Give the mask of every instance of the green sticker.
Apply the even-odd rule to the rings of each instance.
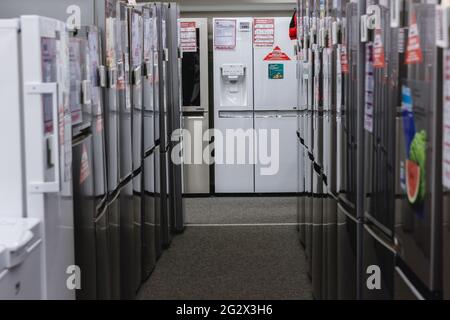
[[[284,79],[284,64],[270,64],[269,63],[268,68],[269,79],[272,79],[277,80]]]

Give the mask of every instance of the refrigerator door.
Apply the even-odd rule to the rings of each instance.
[[[120,298],[125,300],[134,299],[137,287],[135,287],[136,277],[140,278],[140,274],[137,274],[136,270],[136,259],[137,251],[135,245],[135,215],[133,197],[133,185],[132,181],[129,181],[123,185],[120,190],[120,291],[121,293]]]
[[[75,238],[75,263],[82,270],[81,285],[81,290],[76,291],[77,299],[84,300],[94,300],[97,296],[96,290],[97,278],[96,249],[95,219],[97,214],[94,193],[93,157],[92,148],[92,135],[91,134],[75,139],[73,142],[72,158],[74,208]]]
[[[121,232],[120,209],[120,191],[118,191],[112,195],[109,201],[108,206],[107,215],[108,213],[108,243],[110,252],[109,259],[109,270],[111,275],[110,280],[111,293],[110,295],[111,299],[116,300],[120,299],[121,295],[121,259]]]
[[[444,193],[444,200],[443,211],[444,215],[443,220],[443,270],[443,294],[444,294],[443,298],[446,300],[450,300],[450,239],[450,192],[448,188]]]
[[[253,44],[254,66],[254,102],[255,110],[297,110],[296,83],[295,41],[291,40],[288,33],[291,17],[278,17],[276,18],[253,18],[254,37]],[[264,31],[274,32],[272,42],[266,42],[266,39],[261,39]]]
[[[211,159],[204,159],[204,151],[209,146],[209,141],[204,141],[204,136],[209,127],[209,118],[208,113],[202,112],[184,112],[183,115],[183,135],[184,185],[184,194],[210,194],[210,167]]]
[[[364,245],[363,268],[363,283],[364,281],[362,297],[367,300],[392,300],[394,297],[394,278],[395,258],[396,252],[389,237],[388,237],[377,228],[370,225],[365,225],[363,240]]]
[[[97,268],[96,273],[96,300],[108,300],[112,299],[112,267],[110,263],[111,259],[111,251],[109,238],[110,232],[108,207],[104,206],[100,211],[95,221],[95,240],[96,264]]]
[[[143,151],[144,155],[148,154],[155,146],[155,94],[157,91],[155,88],[154,47],[155,40],[154,39],[154,20],[157,19],[153,16],[152,7],[143,7],[143,14],[144,20],[143,24],[144,44],[143,42],[144,49],[143,53],[144,65],[144,74],[142,86],[143,88],[143,135],[144,150]]]
[[[74,136],[91,126],[92,116],[92,109],[90,93],[90,80],[88,80],[89,75],[87,74],[89,62],[86,60],[89,58],[88,51],[88,47],[87,38],[80,36],[70,36],[69,41],[69,54],[70,86],[69,103],[72,116],[72,129]]]
[[[162,217],[163,211],[162,207],[161,190],[162,169],[161,164],[161,159],[160,146],[156,146],[154,154],[154,162],[155,184],[155,242],[156,254],[157,260],[161,256],[162,250]]]
[[[25,16],[20,18],[22,58],[22,71],[24,91],[23,104],[27,107],[23,109],[24,147],[27,153],[25,162],[27,187],[27,216],[42,220],[44,232],[43,237],[42,259],[43,299],[73,299],[76,294],[66,286],[67,276],[66,272],[67,266],[74,265],[74,251],[73,246],[74,234],[71,163],[71,120],[69,108],[63,102],[63,97],[69,93],[69,86],[67,74],[69,72],[68,39],[64,24],[52,19],[35,16]]]
[[[304,147],[299,138],[297,143],[298,149],[298,193],[299,193],[297,201],[298,201],[297,206],[297,212],[299,228],[299,239],[301,244],[305,247],[305,216],[306,214],[305,209],[306,197],[305,178],[306,168],[305,164]]]
[[[277,112],[259,112],[255,114],[254,124],[256,135],[254,144],[258,151],[257,157],[258,161],[255,167],[255,192],[260,193],[296,193],[298,185],[297,178],[298,176],[297,159],[292,156],[292,149],[297,143],[297,138],[296,134],[297,126],[297,111],[281,111]]]
[[[111,194],[115,192],[119,185],[119,163],[120,159],[119,152],[119,138],[120,134],[119,117],[119,101],[118,97],[119,83],[118,77],[121,57],[120,48],[119,26],[120,16],[117,11],[118,1],[108,1],[108,6],[106,7],[105,34],[105,64],[107,69],[108,81],[105,93],[105,135],[107,162],[107,174],[108,192]]]
[[[144,166],[143,170],[144,176],[144,207],[142,217],[142,275],[141,279],[145,280],[149,277],[155,266],[156,260],[156,223],[155,218],[156,205],[155,182],[155,153],[152,153],[144,159]]]
[[[356,299],[356,233],[357,223],[353,215],[342,204],[338,204],[338,217],[337,244],[338,248],[337,255],[337,269],[338,273],[337,282],[337,295],[339,300],[352,300]]]
[[[219,112],[224,111],[248,111],[253,110],[253,57],[252,34],[252,18],[213,18],[214,72],[214,94],[215,116],[215,125],[219,120]]]
[[[90,26],[85,29],[87,33],[89,58],[90,63],[89,68],[91,88],[91,93],[92,115],[93,113],[91,132],[92,130],[93,157],[94,191],[98,213],[100,213],[100,208],[106,199],[107,191],[106,161],[104,117],[103,90],[102,84],[100,79],[103,68],[101,65],[102,50],[101,50],[99,30],[95,26]]]
[[[434,193],[439,194],[442,187],[441,178],[434,176],[439,149],[435,142],[434,123],[437,111],[435,96],[436,84],[434,80],[436,72],[436,46],[434,41],[435,29],[435,5],[427,4],[410,4],[411,13],[409,22],[411,29],[418,31],[420,39],[419,54],[422,58],[417,60],[416,52],[406,52],[405,62],[408,66],[408,78],[402,82],[402,125],[401,130],[405,144],[398,160],[403,169],[400,180],[405,182],[402,194],[401,208],[402,216],[407,218],[396,225],[395,234],[399,249],[399,256],[404,263],[421,282],[421,287],[426,288],[422,295],[427,296],[431,291],[440,291],[432,277],[437,271],[437,265],[442,262],[433,259],[435,247],[432,245],[433,239],[442,230],[435,225],[436,216],[440,214],[435,208],[436,197]],[[417,193],[413,194],[416,186]]]
[[[143,19],[142,12],[129,8],[130,34],[130,57],[131,75],[132,103],[132,145],[133,171],[138,170],[141,166],[143,155],[142,135],[143,125],[142,118],[143,110],[142,106],[143,100],[143,72],[142,68],[143,64]]]
[[[118,80],[118,84],[119,114],[119,122],[120,168],[120,181],[122,182],[128,178],[132,172],[132,161],[133,157],[132,148],[132,114],[130,65],[129,50],[130,45],[129,36],[129,10],[132,10],[126,6],[126,4],[121,2],[118,6],[118,40],[120,41],[119,45]]]
[[[208,22],[206,18],[182,18],[180,21],[180,27],[181,49],[183,55],[182,64],[182,103],[183,111],[201,111],[208,112],[209,108],[208,71]]]
[[[240,144],[236,147],[240,150],[241,156],[239,160],[233,151],[235,146],[226,148],[226,143],[232,142],[236,144],[236,137],[229,136],[226,140],[224,135],[214,137],[215,145],[215,189],[216,193],[254,193],[254,168],[253,164],[249,164],[255,155],[253,151],[254,138],[253,125],[253,112],[219,112],[214,127],[224,134],[227,130],[234,130],[235,135],[242,131],[246,139],[240,139]]]

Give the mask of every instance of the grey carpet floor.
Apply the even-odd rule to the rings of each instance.
[[[186,224],[228,224],[265,223],[297,223],[296,209],[297,201],[296,197],[264,198],[249,197],[239,198],[230,198],[226,197],[222,198],[189,198],[185,199]]]
[[[202,300],[211,299],[215,300],[232,299],[271,299],[275,300],[288,299],[312,299],[311,283],[306,274],[306,265],[303,252],[298,240],[296,227],[292,225],[282,225],[264,226],[189,226],[184,233],[174,238],[169,249],[163,253],[152,275],[139,291],[137,299],[171,299]],[[199,224],[271,223],[288,223],[295,222],[295,211],[289,206],[295,206],[295,202],[288,205],[280,199],[264,199],[264,205],[258,204],[257,199],[239,199],[222,198],[218,199],[191,199],[191,208],[186,212],[189,218]],[[207,216],[198,213],[192,214],[196,207],[205,206],[211,208],[202,212]],[[285,211],[278,222],[274,220],[280,208]],[[209,203],[218,200],[215,204]]]

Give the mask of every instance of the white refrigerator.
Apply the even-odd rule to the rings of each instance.
[[[75,299],[75,291],[67,288],[66,282],[69,276],[66,272],[74,266],[74,236],[71,164],[71,115],[68,106],[69,79],[68,72],[68,41],[64,22],[37,16],[23,16],[18,19],[0,20],[0,60],[4,62],[0,76],[0,95],[5,107],[0,108],[0,138],[2,146],[8,146],[8,157],[0,157],[0,211],[2,216],[36,218],[41,221],[42,246],[41,255],[40,277],[42,281],[42,299]]]

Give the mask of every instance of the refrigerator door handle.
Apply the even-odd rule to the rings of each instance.
[[[52,94],[52,116],[53,134],[48,138],[52,145],[52,159],[54,167],[54,181],[44,182],[29,182],[29,191],[33,193],[56,193],[60,192],[60,165],[59,156],[60,152],[59,147],[59,131],[58,108],[58,88],[57,83],[27,83],[25,86],[25,90],[26,94],[36,94],[40,95],[47,94]]]

